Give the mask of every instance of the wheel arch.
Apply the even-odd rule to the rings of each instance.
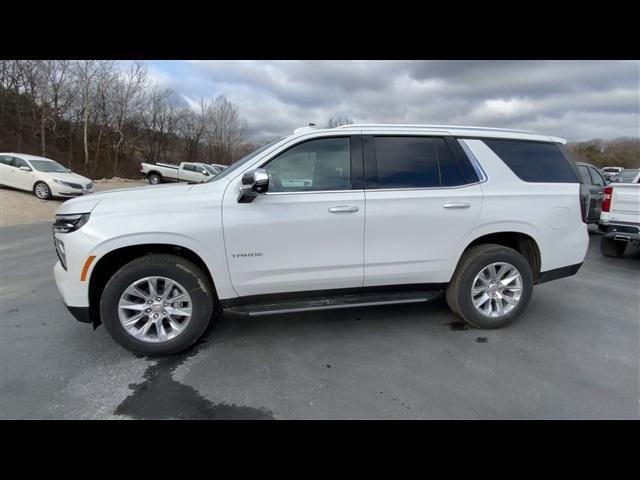
[[[456,268],[465,252],[471,247],[482,244],[496,244],[511,248],[525,257],[531,267],[534,279],[534,284],[537,283],[541,270],[541,253],[539,244],[529,233],[514,230],[496,231],[483,234],[466,243],[456,263]]]
[[[128,245],[115,248],[102,255],[93,267],[88,281],[89,311],[89,317],[95,330],[102,322],[100,316],[100,295],[106,284],[116,271],[129,262],[142,256],[154,254],[173,254],[184,258],[192,262],[202,270],[209,279],[215,299],[219,299],[213,274],[201,256],[191,248],[173,243],[141,243],[143,244]]]

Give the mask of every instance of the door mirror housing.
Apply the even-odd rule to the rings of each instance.
[[[206,176],[209,176],[209,172],[205,169],[202,169],[201,173]]]
[[[18,168],[21,170],[24,171],[28,172],[33,170],[30,167],[26,166],[22,166]]]
[[[238,203],[251,203],[259,194],[263,194],[268,191],[269,183],[269,178],[267,170],[260,168],[249,171],[243,174],[239,197],[238,198]]]

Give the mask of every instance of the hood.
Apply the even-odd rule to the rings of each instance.
[[[156,210],[161,209],[165,206],[175,206],[191,196],[184,195],[190,192],[194,193],[198,192],[213,194],[218,191],[223,192],[227,182],[216,182],[209,184],[202,183],[193,185],[182,183],[164,184],[124,189],[113,190],[81,196],[65,201],[58,209],[56,213],[61,214],[91,213],[94,209],[99,212],[129,213],[133,214],[137,212],[151,209]]]
[[[45,172],[52,178],[53,178],[68,182],[81,184],[84,186],[87,184],[92,183],[92,180],[80,175],[73,173],[65,173],[49,172]]]

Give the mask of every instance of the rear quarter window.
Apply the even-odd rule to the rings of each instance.
[[[528,182],[553,183],[580,183],[576,172],[557,144],[549,143],[508,140],[484,139],[484,143],[522,180]]]

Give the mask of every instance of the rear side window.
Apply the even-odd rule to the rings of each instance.
[[[483,142],[521,179],[527,182],[558,183],[580,183],[575,172],[557,145],[552,143],[488,139]]]
[[[369,184],[366,188],[423,188],[464,185],[466,174],[442,138],[420,137],[374,137],[375,154],[377,171],[377,182],[373,185]]]

